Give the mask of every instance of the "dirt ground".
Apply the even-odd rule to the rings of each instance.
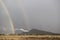
[[[58,35],[1,35],[0,38],[0,40],[60,40],[60,36]]]

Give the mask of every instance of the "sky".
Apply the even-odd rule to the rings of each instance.
[[[32,29],[32,28],[39,29],[39,30],[49,31],[49,32],[53,32],[53,33],[60,33],[60,14],[59,13],[60,13],[60,3],[59,2],[60,2],[60,0],[3,0],[4,3],[5,3],[6,6],[7,6],[9,13],[10,13],[13,23],[15,29],[26,28],[27,25],[28,29]],[[3,9],[2,5],[0,4],[1,5],[0,7],[0,28],[1,28],[0,31],[2,32],[3,31],[3,29],[6,29],[11,32],[10,24],[8,20],[9,20],[6,14],[5,13],[4,9]],[[5,27],[5,25],[9,26],[8,28]],[[5,27],[5,28],[4,27]],[[9,30],[8,29],[9,29]]]

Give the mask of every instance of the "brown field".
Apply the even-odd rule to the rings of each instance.
[[[58,35],[1,35],[0,38],[0,40],[60,40],[60,36]]]

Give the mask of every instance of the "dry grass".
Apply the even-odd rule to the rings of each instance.
[[[0,38],[0,40],[60,40],[60,36],[58,35],[1,35]]]

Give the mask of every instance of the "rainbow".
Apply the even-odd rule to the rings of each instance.
[[[6,14],[9,18],[10,23],[12,30],[13,35],[15,33],[14,28],[14,27],[10,14],[7,8],[7,7],[2,0],[0,0],[1,5],[3,6],[4,10],[6,13]]]

